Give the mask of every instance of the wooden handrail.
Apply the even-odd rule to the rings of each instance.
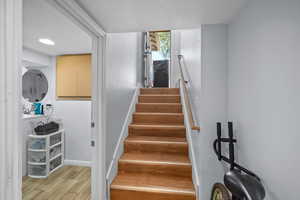
[[[194,117],[192,110],[192,106],[191,104],[190,97],[186,84],[187,84],[190,82],[184,78],[183,70],[182,67],[181,63],[181,59],[183,59],[183,57],[182,55],[178,55],[179,66],[180,70],[181,77],[180,81],[182,81],[182,84],[184,93],[184,97],[185,101],[187,104],[188,109],[187,109],[189,117],[189,121],[191,129],[193,130],[200,131],[200,127],[198,126],[197,125],[195,120]]]

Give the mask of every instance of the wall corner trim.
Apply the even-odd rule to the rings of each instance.
[[[22,200],[22,195],[21,191],[22,187],[22,138],[20,135],[22,128],[22,112],[20,104],[22,91],[21,90],[21,63],[23,41],[22,40],[22,29],[23,25],[22,20],[23,19],[22,8],[23,0],[0,0],[0,80],[0,200]]]
[[[92,35],[96,35],[99,37],[104,37],[106,33],[105,32],[103,28],[91,17],[90,17],[89,13],[85,10],[74,0],[47,0],[48,2],[49,3],[58,9],[60,9],[64,14],[68,15],[73,22],[77,24],[88,32]]]

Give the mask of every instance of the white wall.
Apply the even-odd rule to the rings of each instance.
[[[184,56],[182,68],[185,80],[189,81],[188,86],[189,84],[190,93],[193,94],[190,98],[194,109],[198,111],[200,110],[200,102],[201,80],[202,80],[201,76],[201,29],[192,29],[188,30],[180,30],[180,54]],[[199,116],[197,115],[200,112],[196,112],[196,113],[195,117],[198,122]]]
[[[254,171],[262,178],[268,193],[267,200],[299,200],[299,181],[300,173],[299,168],[300,164],[299,147],[300,136],[299,132],[300,96],[299,84],[300,62],[300,0],[253,0],[248,2],[246,6],[229,26],[229,43],[228,103],[229,119],[237,122],[235,133],[238,139],[238,157],[240,162],[248,168]]]
[[[107,170],[112,159],[113,153],[120,135],[122,126],[125,120],[126,115],[128,111],[131,100],[138,81],[137,77],[141,72],[142,63],[141,46],[142,37],[141,33],[123,33],[119,34],[107,34],[107,52],[106,77],[107,83],[106,87],[107,101],[107,121],[106,130],[107,134],[106,139],[106,166]]]
[[[35,66],[34,69],[39,69],[44,73],[48,80],[48,84],[49,88],[46,96],[41,102],[45,104],[50,103],[54,105],[54,117],[62,119],[63,121],[66,136],[65,139],[65,159],[71,161],[76,161],[78,163],[88,164],[91,160],[91,148],[90,144],[91,138],[91,101],[74,101],[56,100],[56,61],[55,57],[48,56],[28,49],[24,49],[23,54],[25,60],[30,60],[30,63],[26,63],[26,65]],[[24,148],[23,151],[27,151]]]
[[[51,57],[47,55],[39,53],[39,52],[34,51],[27,48],[23,48],[23,50],[22,61],[24,66],[30,66],[41,67],[45,67],[50,66],[51,61]]]
[[[55,111],[55,116],[63,120],[64,127],[65,131],[65,148],[66,152],[65,159],[71,161],[76,161],[75,164],[89,164],[86,162],[90,162],[92,158],[92,147],[90,146],[91,142],[91,101],[54,101]]]
[[[227,25],[204,25],[202,28],[202,72],[200,106],[200,110],[199,115],[201,131],[197,139],[197,148],[200,165],[200,174],[203,176],[200,178],[202,185],[202,195],[203,199],[209,199],[211,194],[211,190],[214,183],[218,182],[222,182],[224,173],[223,165],[218,161],[213,149],[213,142],[216,138],[216,121],[225,122],[227,118],[227,42]]]
[[[180,55],[181,54],[180,49],[181,42],[180,39],[181,34],[181,30],[172,30],[171,33],[171,57],[170,76],[170,80],[171,88],[178,87],[178,81],[180,77],[180,73],[178,61],[178,55]]]
[[[192,90],[193,107],[199,122],[201,129],[200,133],[193,133],[193,144],[196,157],[200,182],[200,199],[210,199],[210,195],[213,183],[222,182],[224,172],[223,167],[214,154],[212,145],[214,140],[216,137],[216,121],[225,121],[227,116],[227,94],[226,96],[227,88],[227,64],[227,25],[204,25],[200,31],[200,29],[188,30],[181,30],[181,54],[184,55],[186,66],[192,85]]]
[[[48,100],[48,102],[53,104],[55,109],[54,113],[54,117],[62,119],[63,121],[65,132],[65,160],[70,161],[76,164],[87,164],[91,161],[92,155],[91,156],[92,150],[90,145],[91,143],[91,101],[79,100],[73,100],[69,101],[65,100],[56,100],[56,59],[54,56],[52,59],[52,65],[51,67],[44,70],[45,74],[49,77],[50,86],[48,95],[51,97]]]
[[[51,79],[55,78],[53,75],[53,67],[55,66],[53,62],[53,58],[50,56],[31,50],[27,48],[23,48],[22,63],[22,76],[29,69],[37,69],[43,72],[47,78],[49,89],[48,87],[48,92],[45,97],[42,101],[42,103],[47,103],[53,99],[54,99],[55,95],[54,91],[55,89],[55,85],[53,85],[53,80]]]

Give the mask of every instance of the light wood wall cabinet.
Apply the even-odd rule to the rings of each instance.
[[[91,54],[85,54],[83,55],[69,55],[57,56],[56,83],[56,91],[58,99],[73,100],[91,100]]]

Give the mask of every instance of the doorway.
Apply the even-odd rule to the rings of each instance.
[[[154,87],[169,87],[170,77],[170,73],[171,53],[170,55],[171,49],[171,32],[169,31],[158,31],[154,32],[150,32],[151,41],[153,41],[153,39],[151,35],[155,35],[154,36],[156,44],[154,45],[153,43],[151,46],[153,45],[152,54],[154,73]]]
[[[0,141],[1,145],[0,156],[1,163],[0,168],[0,199],[8,199],[21,200],[22,196],[21,192],[22,178],[22,137],[21,133],[22,125],[21,98],[22,94],[21,87],[21,75],[22,49],[23,45],[22,38],[22,28],[23,20],[22,9],[23,0],[3,0],[0,4],[0,21],[8,23],[0,23],[0,37],[1,45],[0,52],[0,61],[1,80],[3,84],[0,84],[1,99],[0,103],[1,107],[0,123],[1,127]],[[93,42],[92,47],[92,74],[93,78],[92,91],[92,122],[95,124],[92,127],[92,140],[94,144],[92,149],[92,199],[104,199],[106,191],[105,186],[105,166],[103,161],[105,160],[105,134],[105,125],[105,97],[104,93],[105,85],[104,73],[105,67],[104,61],[105,53],[105,33],[101,27],[97,25],[75,1],[63,0],[42,0],[48,2],[88,33],[92,38]],[[43,21],[41,21],[41,27],[43,27]],[[1,108],[10,108],[3,110]]]
[[[48,79],[48,89],[43,96],[50,96],[52,102],[54,102],[54,110],[60,111],[58,115],[69,118],[67,123],[62,122],[64,130],[59,130],[55,136],[59,136],[59,141],[53,145],[61,146],[58,151],[51,151],[51,137],[45,140],[46,145],[50,149],[44,148],[42,141],[34,147],[43,147],[46,152],[46,157],[41,153],[37,153],[33,156],[36,163],[32,162],[30,164],[36,166],[28,168],[26,173],[23,177],[23,194],[26,193],[23,199],[100,199],[105,195],[104,160],[105,160],[104,137],[101,133],[105,132],[104,129],[105,110],[103,109],[104,101],[103,89],[105,86],[105,81],[103,77],[104,69],[104,53],[105,41],[104,32],[100,27],[96,25],[92,19],[86,16],[82,9],[73,1],[55,0],[47,1],[27,0],[24,4],[35,1],[31,8],[37,6],[40,13],[37,21],[43,22],[42,26],[36,26],[46,30],[47,23],[55,18],[53,13],[41,11],[44,6],[55,10],[60,16],[53,25],[56,33],[51,32],[51,28],[47,31],[41,30],[40,34],[49,34],[44,38],[37,38],[35,33],[28,34],[34,36],[37,43],[33,43],[32,47],[27,48],[29,57],[37,53],[41,53],[40,58],[45,58],[50,57],[50,64],[51,68],[40,70]],[[68,84],[62,82],[60,91],[57,91],[58,77],[58,56],[67,55],[62,63],[69,63],[70,59],[76,60],[69,65],[73,68],[76,64],[89,63],[90,69],[83,69],[81,65],[76,67],[81,69],[80,78],[73,79],[69,76],[72,79],[67,81],[82,81],[83,75],[89,74],[89,81],[85,80],[84,84],[71,84],[78,87],[70,94],[70,88],[62,88]],[[82,114],[88,115],[76,125],[86,127],[79,131],[85,135],[80,135],[81,140],[67,139],[66,135],[73,137],[72,133],[79,130],[75,126],[74,117],[78,116],[82,118]],[[65,49],[66,45],[60,45],[67,40],[70,45],[81,44],[81,47],[88,43],[88,48],[74,49],[74,47]],[[49,59],[35,59],[39,64],[35,66],[30,57],[29,62],[22,62],[31,67],[40,67],[40,63]],[[78,33],[78,30],[70,30],[70,26],[75,27],[83,32],[82,37],[72,37],[72,33]],[[39,43],[41,39],[50,46],[47,48],[35,49]],[[60,31],[65,34],[65,40],[55,39],[55,34]],[[74,109],[61,110],[67,108],[66,105],[82,109],[80,113],[74,114]],[[33,172],[34,167],[36,173],[42,173],[42,177],[37,176],[28,177],[29,173]],[[18,198],[13,199],[21,199],[20,188],[13,188],[13,190],[18,192]],[[46,20],[41,19],[43,14],[53,15]],[[33,157],[27,153],[25,164],[29,164],[26,160]],[[70,21],[73,25],[62,25],[66,21]],[[45,102],[36,102],[45,106],[51,103]],[[79,42],[88,37],[89,42]],[[79,148],[80,144],[84,143],[85,149]],[[66,50],[70,52],[56,53],[61,50]],[[24,37],[24,46],[29,41],[25,42],[27,37]],[[58,152],[57,155],[49,155],[54,152]],[[76,157],[80,154],[81,158],[76,160]],[[64,74],[64,70],[60,70],[60,74]],[[18,181],[22,181],[20,176],[18,176]],[[44,159],[47,163],[44,168]],[[63,77],[60,81],[66,81]],[[75,128],[72,130],[66,126]],[[21,164],[21,156],[18,159]],[[68,155],[69,159],[63,158]],[[27,27],[24,22],[24,29]],[[34,13],[30,11],[30,16]],[[45,55],[48,51],[50,55]],[[83,57],[77,59],[73,57]],[[18,94],[20,98],[23,94]],[[61,144],[65,142],[65,147]],[[52,47],[56,45],[57,49]],[[39,29],[35,29],[37,33]],[[85,90],[78,92],[84,88]],[[61,27],[54,27],[57,25]]]
[[[22,98],[21,103],[23,107],[21,136],[23,141],[22,168],[22,200],[33,199],[39,200],[48,199],[91,199],[91,174],[92,152],[91,142],[92,90],[92,37],[58,10],[46,1],[34,0],[26,0],[23,4],[23,46],[22,67],[22,89]]]
[[[148,59],[145,63],[149,65],[145,67],[150,69],[146,70],[149,74],[145,76],[150,78],[149,85],[150,87],[161,88],[165,87],[166,88],[170,87],[170,77],[171,49],[171,31],[167,30],[165,31],[152,31],[147,33],[147,39],[148,45],[145,46],[149,49],[145,51],[147,55],[146,59]]]

